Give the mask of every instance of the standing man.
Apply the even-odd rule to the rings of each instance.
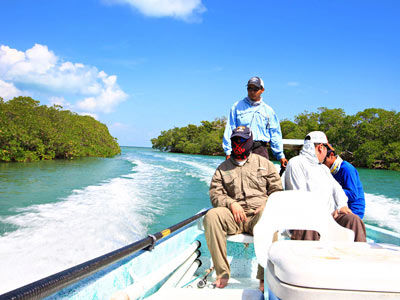
[[[351,210],[354,214],[358,215],[361,219],[364,217],[365,209],[365,198],[363,189],[362,184],[360,180],[358,172],[355,167],[346,161],[343,160],[339,155],[335,155],[335,150],[328,150],[326,158],[324,164],[329,168],[331,173],[336,180],[342,187],[348,199],[347,205]]]
[[[366,242],[366,232],[364,223],[357,215],[353,214],[347,205],[347,197],[342,188],[338,183],[331,175],[329,170],[323,163],[326,157],[328,150],[333,150],[327,139],[326,135],[320,131],[313,131],[306,136],[303,147],[299,155],[294,157],[289,160],[285,174],[285,190],[301,190],[321,193],[321,201],[325,201],[327,209],[338,224],[354,231],[355,235],[355,241]],[[309,230],[293,230],[292,239],[299,240],[319,240],[319,233]]]
[[[273,152],[275,157],[280,161],[282,168],[286,167],[287,162],[283,150],[282,135],[279,121],[273,109],[263,101],[261,95],[264,91],[264,84],[262,79],[258,77],[253,77],[248,80],[247,86],[248,96],[234,104],[231,109],[225,129],[223,140],[223,148],[228,159],[230,157],[232,150],[231,142],[230,138],[233,130],[239,126],[246,126],[250,128],[254,136],[254,140],[253,153],[259,154],[269,159],[267,148],[267,143],[269,143]]]
[[[233,131],[231,139],[233,147],[232,156],[220,164],[216,170],[211,181],[209,193],[211,202],[214,208],[210,209],[204,217],[205,236],[216,272],[217,278],[214,283],[216,287],[223,288],[227,285],[230,275],[230,267],[227,257],[226,236],[244,233],[253,234],[253,229],[260,217],[269,195],[274,192],[283,190],[281,180],[273,163],[264,157],[250,153],[254,142],[249,128],[241,125]],[[257,276],[260,281],[260,289],[263,288],[264,270],[259,266]]]

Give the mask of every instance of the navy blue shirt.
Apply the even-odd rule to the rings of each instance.
[[[348,206],[354,214],[358,215],[362,219],[364,215],[365,211],[365,198],[363,188],[359,176],[358,172],[355,167],[346,161],[343,161],[338,172],[334,175],[334,177],[342,187],[348,198]]]

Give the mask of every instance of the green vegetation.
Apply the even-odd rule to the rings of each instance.
[[[316,112],[310,113],[306,111],[296,116],[294,121],[286,120],[281,121],[281,126],[283,138],[290,139],[303,139],[308,132],[316,130],[324,131],[327,135],[330,142],[344,159],[359,167],[388,169],[400,171],[400,113],[374,108],[367,109],[354,115],[346,115],[342,109],[330,109],[322,107]],[[161,132],[160,136],[151,140],[153,148],[166,151],[195,154],[224,155],[222,148],[222,138],[225,125],[225,119],[218,119],[212,122],[203,121],[201,126],[190,125],[182,128],[175,128]],[[285,155],[289,158],[297,154],[292,151],[285,151]]]
[[[0,161],[16,161],[20,162],[44,160],[57,158],[70,159],[86,156],[107,157],[113,156],[120,153],[120,148],[115,139],[110,134],[106,126],[89,116],[82,116],[67,110],[62,110],[62,107],[57,105],[50,107],[43,105],[29,97],[17,97],[6,102],[0,97]]]
[[[185,127],[179,128],[176,127],[167,131],[162,131],[160,137],[151,139],[152,147],[156,149],[178,153],[198,154],[209,155],[224,155],[222,147],[222,139],[226,122],[226,119],[217,119],[211,122],[207,121],[202,121],[200,126],[196,126],[191,124]]]

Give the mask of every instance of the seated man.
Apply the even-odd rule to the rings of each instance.
[[[245,126],[238,126],[231,135],[232,149],[231,157],[219,165],[212,179],[209,192],[211,202],[214,208],[208,211],[204,218],[205,236],[216,272],[217,278],[214,283],[216,287],[223,288],[227,285],[230,275],[230,268],[227,257],[226,240],[227,235],[233,235],[243,233],[253,234],[253,228],[260,217],[269,195],[274,192],[283,190],[281,181],[274,164],[264,157],[251,153],[253,142],[252,134],[249,128]],[[257,277],[260,281],[260,288],[263,288],[263,269],[259,267]]]
[[[328,150],[333,150],[329,143],[325,134],[320,131],[313,131],[306,136],[303,147],[299,155],[290,159],[285,174],[285,190],[301,190],[317,192],[321,192],[321,201],[326,201],[327,208],[332,214],[336,222],[342,226],[353,230],[355,234],[355,241],[366,242],[366,234],[365,225],[359,217],[351,212],[347,205],[347,197],[343,190],[336,180],[332,177],[328,168],[323,164]],[[317,232],[308,230],[294,230],[292,234],[292,239],[301,240],[319,240],[319,235]]]
[[[324,164],[329,168],[331,173],[336,180],[342,187],[345,193],[348,198],[347,204],[353,213],[357,215],[362,219],[364,217],[365,209],[365,198],[362,184],[360,180],[358,172],[355,167],[348,162],[343,160],[339,155],[335,155],[335,150],[328,150],[326,158]]]

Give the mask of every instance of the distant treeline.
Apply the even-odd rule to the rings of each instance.
[[[111,136],[106,126],[93,118],[89,116],[82,116],[67,110],[62,110],[62,107],[55,105],[51,107],[43,105],[39,105],[39,101],[34,100],[29,97],[17,97],[11,100],[5,101],[0,97],[0,161],[8,162],[13,161],[23,162],[30,161],[47,160],[56,158],[69,159],[86,156],[107,157],[113,156],[120,153],[120,148],[115,138]]]
[[[280,121],[283,138],[290,139],[303,139],[308,132],[316,130],[324,131],[327,135],[330,142],[335,148],[337,153],[350,162],[359,167],[388,169],[400,171],[400,113],[374,108],[367,109],[354,115],[346,115],[342,109],[330,109],[323,107],[312,113],[306,111],[296,116],[293,121],[285,120]],[[211,122],[202,121],[200,126],[190,125],[180,128],[174,128],[167,131],[162,131],[158,137],[151,140],[153,148],[165,151],[194,154],[217,155],[224,155],[222,147],[222,138],[226,120],[222,118]],[[297,154],[292,151],[285,150],[285,154],[289,158]],[[271,152],[269,157],[273,157]]]

